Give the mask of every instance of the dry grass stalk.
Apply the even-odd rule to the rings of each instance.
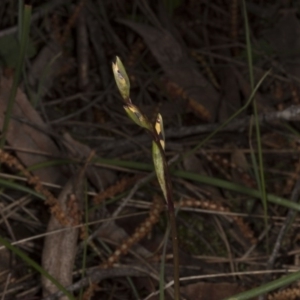
[[[270,295],[268,295],[268,300],[294,300],[299,299],[300,295],[300,291],[299,287],[293,287],[295,288],[291,288],[285,289],[281,291],[274,293]]]
[[[94,296],[95,292],[98,288],[98,285],[94,283],[91,283],[89,287],[86,290],[83,295],[82,300],[89,300]]]
[[[134,234],[123,242],[106,261],[100,266],[103,268],[107,268],[112,267],[114,263],[116,263],[120,259],[121,255],[127,254],[129,250],[132,246],[138,242],[146,235],[150,232],[154,224],[158,223],[160,213],[163,209],[163,200],[158,196],[154,196],[153,202],[149,213],[149,217],[142,223],[136,228]],[[96,283],[91,283],[87,290],[85,292],[83,296],[83,300],[89,300],[94,294],[98,286]],[[125,182],[120,181],[118,185],[121,189],[128,180],[127,178]],[[110,192],[115,192],[116,186],[115,184]],[[82,237],[86,236],[86,232],[82,232]]]
[[[216,167],[219,172],[225,176],[225,178],[231,181],[232,179],[231,175],[228,174],[224,169],[224,168],[229,169],[229,168],[239,173],[241,181],[247,186],[253,188],[257,187],[255,182],[247,172],[240,167],[239,167],[234,163],[230,162],[228,159],[224,158],[217,154],[210,155],[208,154],[204,151],[202,151],[202,153],[210,163],[211,163]]]
[[[222,212],[230,212],[230,209],[220,204],[214,202],[210,200],[202,200],[190,199],[186,199],[181,201],[178,205],[181,207],[200,207],[204,209],[207,209]],[[241,217],[236,216],[232,216],[233,221],[234,221],[245,238],[247,238],[254,245],[257,241],[252,230],[250,228],[244,221]]]
[[[163,203],[161,199],[157,196],[156,196],[150,209],[149,216],[147,219],[136,228],[134,234],[123,242],[107,260],[107,261],[102,264],[101,267],[106,268],[110,267],[120,259],[121,255],[127,254],[129,250],[132,246],[138,242],[145,236],[149,233],[155,223],[157,223],[160,214],[163,209]],[[205,200],[188,199],[180,201],[177,206],[184,207],[200,207],[204,209],[208,209],[221,212],[230,212],[230,209],[214,202],[210,200]],[[245,238],[247,238],[254,245],[257,241],[252,231],[242,218],[237,216],[233,216],[232,218]]]
[[[75,220],[68,218],[61,208],[58,201],[50,191],[43,186],[40,180],[37,176],[32,175],[15,157],[4,151],[0,148],[0,162],[6,165],[11,168],[15,168],[25,176],[29,184],[33,186],[36,192],[40,193],[46,198],[45,202],[50,208],[51,213],[54,214],[58,221],[63,225],[68,225],[72,224]]]
[[[73,13],[70,17],[68,21],[63,34],[61,38],[60,43],[62,45],[64,45],[71,31],[71,30],[75,23],[78,18],[79,15],[87,1],[88,0],[81,0],[77,5],[73,12]]]
[[[123,242],[107,260],[100,266],[103,268],[108,268],[110,267],[119,260],[121,255],[127,254],[129,250],[132,246],[138,242],[150,232],[154,224],[158,222],[160,214],[164,207],[163,203],[164,203],[162,199],[158,196],[154,196],[153,202],[149,212],[149,217],[136,228],[134,234]]]
[[[166,80],[164,86],[168,94],[172,97],[179,97],[186,101],[189,107],[194,114],[201,119],[206,121],[210,120],[211,116],[209,112],[204,106],[193,99],[187,94],[185,90],[172,81],[168,80]]]
[[[133,185],[137,180],[141,178],[141,175],[137,175],[129,178],[128,177],[124,177],[119,181],[115,184],[109,187],[105,190],[104,191],[99,193],[94,197],[93,201],[95,205],[98,205],[102,203],[103,201],[108,199],[111,198],[117,194],[121,193],[129,187]]]
[[[200,63],[204,70],[207,75],[207,76],[215,88],[219,90],[220,88],[220,86],[216,77],[212,70],[205,59],[203,55],[200,54],[195,51],[192,50],[191,53],[192,56]]]

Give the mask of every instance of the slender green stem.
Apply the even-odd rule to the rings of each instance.
[[[174,299],[176,300],[180,300],[180,285],[179,280],[180,276],[179,271],[179,261],[178,238],[176,222],[176,221],[172,191],[171,179],[170,177],[169,168],[166,162],[166,160],[164,152],[163,151],[164,167],[166,183],[167,197],[168,212],[171,229],[172,241],[173,254],[174,278]]]
[[[167,241],[169,238],[171,229],[170,224],[169,222],[168,225],[165,235],[165,242],[162,249],[162,253],[161,257],[162,257],[161,261],[160,272],[159,289],[160,293],[159,296],[159,300],[164,300],[165,282],[165,262],[167,247]]]
[[[174,299],[176,300],[180,300],[180,287],[179,280],[180,276],[179,271],[179,257],[178,242],[178,238],[176,222],[174,206],[172,210],[168,210],[170,223],[171,227],[172,243],[173,251],[174,279]]]
[[[151,135],[153,140],[158,147],[162,157],[163,161],[164,174],[166,185],[166,192],[169,221],[170,222],[172,239],[173,256],[174,288],[174,300],[180,300],[180,284],[179,277],[180,279],[179,268],[179,257],[178,242],[178,238],[176,222],[173,197],[172,190],[173,192],[170,173],[165,154],[164,150],[160,142],[160,139],[156,131],[156,130],[148,131]]]

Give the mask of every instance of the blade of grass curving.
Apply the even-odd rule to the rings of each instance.
[[[263,203],[264,215],[265,229],[269,228],[268,227],[267,209],[268,209],[267,199],[266,192],[265,179],[263,161],[263,157],[261,139],[260,126],[258,116],[258,111],[256,99],[254,97],[253,104],[254,116],[255,120],[256,136],[258,152],[259,178],[258,176],[257,181],[259,184],[261,195],[262,205]],[[242,0],[242,7],[244,19],[245,28],[246,44],[247,57],[248,61],[249,74],[251,90],[255,89],[254,88],[254,73],[253,68],[252,51],[252,47],[250,37],[250,32],[247,12],[245,0]],[[267,236],[267,249],[269,249],[268,242],[268,233]],[[255,158],[255,154],[251,157]]]
[[[273,281],[248,291],[239,294],[229,298],[224,299],[226,300],[242,300],[253,299],[258,296],[269,292],[274,290],[278,288],[281,288],[287,285],[297,281],[300,279],[300,273],[299,271],[295,273],[290,275],[285,276],[282,278]]]
[[[185,171],[177,170],[173,169],[171,174],[177,177],[192,180],[201,183],[209,184],[216,187],[223,188],[252,197],[260,198],[260,192],[256,190],[224,180],[212,178],[207,176]],[[116,159],[111,159],[95,158],[93,162],[94,163],[100,166],[106,167],[110,167],[114,166],[119,168],[132,169],[146,172],[155,170],[154,169],[153,165],[149,164],[131,161],[124,161]],[[284,198],[276,196],[271,194],[267,194],[267,199],[269,202],[277,204],[287,208],[291,208],[300,211],[300,204],[294,203]],[[61,165],[62,164],[66,163],[65,159],[60,161]],[[59,165],[59,161],[57,159],[56,163]],[[70,161],[66,161],[69,163],[75,163]],[[153,173],[153,177],[155,177],[155,173]],[[1,185],[1,179],[0,182]]]
[[[29,188],[26,187],[20,184],[18,184],[9,180],[0,179],[0,186],[14,190],[16,190],[27,193],[28,194],[32,195],[38,198],[45,200],[45,197],[42,195]]]
[[[34,164],[26,168],[29,172],[45,168],[61,166],[72,164],[76,165],[81,162],[70,159],[56,159],[52,160],[48,160],[40,163]]]
[[[260,192],[256,190],[224,180],[212,178],[211,177],[190,172],[172,169],[172,174],[176,177],[192,180],[201,183],[209,184],[216,187],[223,188],[252,197],[260,198]],[[153,166],[150,164],[129,161],[125,161],[108,159],[103,159],[97,158],[96,160],[100,165],[108,167],[112,165],[125,168],[138,170],[143,171],[153,171]],[[267,194],[267,199],[269,202],[277,204],[287,208],[291,208],[300,211],[300,204],[294,203],[284,198],[276,196],[271,194]]]
[[[5,142],[11,116],[14,104],[18,86],[20,80],[21,74],[23,68],[26,51],[28,40],[30,27],[31,17],[31,13],[32,7],[29,5],[24,5],[22,20],[21,38],[20,45],[20,51],[16,69],[14,74],[13,83],[8,101],[7,108],[2,129],[2,135],[0,141],[0,148],[3,148]]]
[[[41,97],[42,91],[42,89],[46,80],[51,71],[51,69],[53,65],[62,54],[62,52],[60,52],[54,56],[46,65],[41,75],[38,86],[37,91],[37,92],[31,100],[33,107],[37,107],[37,106],[39,103]]]
[[[251,197],[259,198],[261,194],[260,191],[253,189],[227,181],[206,176],[179,170],[177,170],[172,173],[181,178],[192,180],[198,182],[208,184],[217,187],[222,188],[239,193],[247,195]],[[300,204],[292,202],[288,200],[271,194],[267,194],[267,200],[272,203],[277,204],[282,206],[300,211]]]
[[[47,272],[38,264],[17,247],[13,246],[5,239],[0,236],[0,243],[2,244],[8,249],[18,256],[25,262],[34,269],[49,280],[63,293],[71,300],[75,300],[75,297],[63,286],[53,277]]]
[[[250,151],[250,155],[252,163],[254,175],[254,178],[256,178],[256,181],[258,186],[258,190],[261,191],[261,186],[259,178],[259,172],[258,168],[254,150],[252,144],[253,125],[253,116],[251,116],[250,121],[249,129],[248,140]],[[253,199],[251,201],[251,207],[249,207],[249,211],[251,211],[256,201],[257,200]],[[265,215],[264,216],[265,218]]]
[[[216,187],[223,188],[252,197],[259,198],[260,196],[260,192],[256,190],[224,180],[213,178],[207,176],[185,171],[177,170],[173,170],[172,173],[175,177],[196,181],[196,182],[208,184]],[[154,169],[153,165],[149,164],[129,161],[125,161],[109,159],[102,159],[98,158],[94,161],[105,167],[109,167],[113,166],[142,171],[153,171]],[[300,212],[300,204],[294,203],[284,198],[276,196],[271,194],[267,194],[267,200],[272,203],[277,204],[284,207],[294,209]],[[33,190],[29,188],[23,186],[6,180],[0,179],[0,186],[14,189],[28,193],[37,197],[44,200],[44,196],[40,195]],[[62,165],[66,163],[65,159],[60,161],[55,161],[58,165]],[[66,161],[69,163],[75,163],[70,161]],[[153,177],[155,177],[155,173],[153,173]]]
[[[237,111],[233,114],[215,130],[211,133],[205,138],[197,145],[191,150],[186,153],[176,162],[174,164],[178,163],[185,158],[194,153],[199,149],[209,140],[221,130],[225,127],[234,119],[245,110],[247,109],[250,104],[251,104],[258,89],[262,83],[272,70],[268,70],[262,77],[259,81],[258,83],[252,91],[246,103]]]
[[[255,178],[258,185],[258,189],[261,191],[262,190],[261,183],[259,179],[260,177],[257,162],[255,155],[255,154],[252,143],[253,129],[253,120],[252,116],[250,121],[249,132],[249,141],[250,155],[253,167],[254,173]]]
[[[127,276],[126,277],[126,278],[133,292],[133,294],[136,300],[142,299],[141,298],[141,296],[140,296],[136,287],[131,277]]]

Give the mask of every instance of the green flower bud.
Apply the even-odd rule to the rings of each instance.
[[[148,120],[139,110],[136,106],[130,103],[126,104],[128,105],[124,105],[124,108],[129,117],[138,125],[141,127],[145,128],[152,131],[153,129],[153,127]]]
[[[117,86],[121,95],[126,102],[130,101],[129,100],[130,92],[130,82],[127,74],[123,64],[118,56],[116,58],[116,62],[113,62],[112,64],[112,68]]]

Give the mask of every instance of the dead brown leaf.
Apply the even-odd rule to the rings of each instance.
[[[59,44],[53,40],[43,47],[37,56],[32,64],[32,66],[29,71],[28,77],[28,81],[31,87],[35,88],[41,84],[39,95],[40,98],[43,97],[52,86],[56,75],[58,74],[63,62],[65,62],[59,55],[62,51],[62,50]],[[47,72],[46,76],[41,81],[41,75],[45,72]]]
[[[300,76],[300,66],[299,61],[300,57],[299,53],[300,49],[300,23],[295,11],[291,10],[287,10],[279,19],[275,26],[270,29],[265,35],[265,37],[270,43],[273,49],[278,56],[281,63],[286,71],[290,74],[299,78]]]
[[[47,161],[48,158],[38,153],[39,151],[57,156],[59,155],[59,151],[56,146],[47,133],[50,129],[43,121],[35,109],[34,109],[21,89],[17,90],[15,103],[9,128],[7,134],[7,141],[11,147],[15,148],[17,155],[24,165],[29,166]],[[2,77],[0,81],[0,126],[3,126],[7,105],[12,85],[12,80]],[[49,167],[51,168],[45,168],[34,171],[34,172],[42,181],[57,182],[61,179],[61,175],[55,168]],[[21,149],[26,151],[17,151]]]
[[[88,165],[86,170],[86,174],[88,178],[93,184],[97,189],[99,191],[101,191],[109,185],[113,184],[116,180],[116,173],[111,170],[103,168],[98,168],[92,165]],[[90,154],[92,150],[90,147],[75,140],[72,137],[69,133],[64,133],[63,138],[61,141],[65,146],[68,151],[70,156],[77,159],[81,160],[85,160]]]
[[[235,147],[234,147],[231,154],[231,163],[235,165],[238,168],[244,171],[245,172],[247,172],[249,168],[249,164],[248,163],[245,155],[244,152],[239,149]],[[234,168],[231,169],[231,174],[233,179],[235,182],[243,184],[244,182],[242,177],[241,179],[241,173],[237,170]]]
[[[223,96],[221,102],[221,106],[219,112],[219,121],[222,122],[226,120],[235,112],[240,108],[242,103],[240,95],[239,88],[237,80],[233,71],[234,68],[230,66],[223,68],[219,72],[219,74],[222,88],[223,92]]]
[[[178,41],[174,37],[171,33],[165,30],[159,30],[150,26],[122,20],[121,23],[125,24],[142,36],[151,51],[169,78],[184,90],[188,97],[188,98],[192,99],[202,106],[203,110],[207,111],[209,116],[209,121],[214,121],[216,116],[219,98],[219,95],[213,87],[197,69],[189,58],[187,53]]]
[[[61,224],[54,215],[52,215],[48,224],[47,231],[48,235],[46,236],[43,249],[42,260],[42,265],[44,269],[64,286],[66,287],[72,284],[72,275],[77,248],[78,233],[80,229],[76,228],[72,228],[72,224],[78,224],[82,207],[83,181],[85,172],[85,168],[76,174],[69,180],[60,194],[58,200],[62,210],[69,217],[72,222],[67,226]],[[44,296],[47,296],[58,291],[58,288],[50,281],[44,277],[42,278],[43,292]],[[68,297],[62,295],[61,300],[68,300]],[[61,231],[54,234],[50,232],[61,229]]]

